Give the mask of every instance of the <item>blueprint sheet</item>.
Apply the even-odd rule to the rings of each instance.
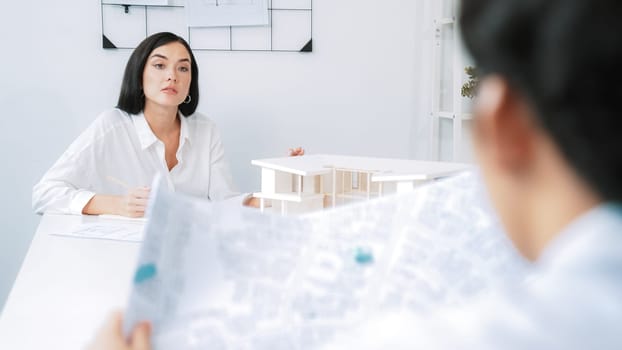
[[[153,187],[149,218],[123,327],[127,333],[139,320],[151,320],[153,327],[154,349],[315,349],[332,340],[335,335],[390,310],[409,310],[417,315],[442,307],[451,307],[492,292],[492,286],[523,278],[525,266],[503,233],[487,202],[478,174],[468,173],[420,187],[408,194],[388,197],[298,217],[286,217],[264,214],[256,210],[223,203],[211,203],[169,192],[157,185]]]

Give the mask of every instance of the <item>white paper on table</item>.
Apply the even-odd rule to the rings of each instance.
[[[185,5],[187,17],[187,23],[188,27],[217,27],[240,26],[264,26],[269,24],[268,7],[268,0],[186,0]]]
[[[82,223],[73,228],[69,231],[54,232],[50,234],[55,235],[89,239],[100,239],[121,241],[140,242],[143,240],[143,233],[144,223],[140,222],[121,221],[117,222],[110,221],[112,222],[92,222]]]

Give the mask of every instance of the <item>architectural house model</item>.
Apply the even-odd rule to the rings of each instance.
[[[259,198],[261,211],[265,209],[270,202],[273,210],[279,210],[284,215],[288,213],[300,213],[318,210],[359,200],[365,200],[391,193],[401,193],[412,189],[418,184],[458,173],[470,169],[472,165],[459,163],[383,158],[361,157],[337,155],[307,155],[300,157],[287,157],[252,160],[250,163],[261,168],[261,192],[253,193],[254,197]]]

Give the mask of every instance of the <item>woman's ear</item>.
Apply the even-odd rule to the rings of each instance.
[[[483,161],[492,162],[493,167],[501,171],[508,171],[514,173],[520,173],[528,166],[532,154],[535,131],[530,109],[522,95],[512,88],[506,80],[498,76],[491,76],[483,79],[480,83],[480,88],[474,111],[475,116],[474,127],[475,147],[480,157],[486,157]]]

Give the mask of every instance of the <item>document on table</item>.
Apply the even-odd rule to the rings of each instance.
[[[77,238],[96,239],[115,240],[120,241],[141,242],[143,239],[143,233],[144,223],[140,222],[122,221],[97,221],[95,222],[88,222],[80,224],[68,231],[54,232],[54,235],[73,237]]]
[[[388,197],[305,216],[287,217],[263,214],[256,210],[206,202],[169,191],[154,183],[143,244],[125,317],[124,332],[129,332],[138,321],[152,321],[154,349],[216,348],[221,349],[299,349],[316,348],[332,340],[333,336],[383,312],[395,309],[420,314],[441,306],[452,307],[488,292],[493,284],[522,278],[524,267],[488,207],[479,177],[473,174],[465,174],[424,186],[404,195]]]

